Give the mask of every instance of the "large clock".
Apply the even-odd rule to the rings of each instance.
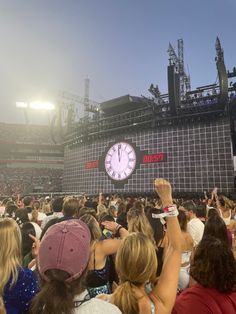
[[[105,169],[107,173],[110,178],[116,181],[121,181],[125,180],[132,174],[135,169],[136,164],[137,160],[136,153],[134,147],[130,144],[124,141],[122,141],[114,144],[113,144],[107,152],[105,156],[105,161],[104,159],[105,165]]]

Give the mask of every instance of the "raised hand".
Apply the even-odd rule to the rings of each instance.
[[[160,198],[162,202],[163,206],[168,206],[172,204],[173,203],[172,196],[172,189],[170,183],[166,180],[162,178],[157,178],[155,181],[155,187],[156,191]]]

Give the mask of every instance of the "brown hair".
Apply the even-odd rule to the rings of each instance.
[[[78,210],[80,206],[79,200],[75,198],[71,198],[69,197],[65,199],[63,205],[63,212],[64,216],[68,217],[72,217],[75,216],[75,215]]]
[[[135,288],[143,284],[148,281],[154,283],[156,278],[157,261],[155,249],[154,245],[148,237],[140,233],[132,233],[122,241],[117,253],[116,262],[116,267],[120,280],[120,284],[113,294],[112,301],[116,306],[118,306],[122,313],[129,314],[135,314],[139,313],[138,299],[135,293]]]
[[[147,218],[143,212],[142,211],[141,213],[139,209],[132,208],[128,211],[127,216],[128,226],[128,230],[130,233],[133,232],[140,232],[147,236],[153,243],[156,243],[154,239],[153,230]]]
[[[31,310],[31,314],[70,314],[74,313],[74,299],[75,295],[80,294],[85,288],[85,284],[86,271],[77,279],[71,282],[64,282],[71,276],[63,270],[53,269],[51,270],[47,270],[45,274],[51,280],[48,282],[41,279],[41,288],[40,292],[36,295],[32,301]]]
[[[214,288],[218,290],[219,292],[224,293],[236,291],[236,265],[234,257],[232,251],[227,243],[216,238],[208,235],[202,239],[197,247],[190,269],[190,274],[194,279],[198,283],[205,287]]]
[[[187,218],[186,214],[182,211],[180,210],[179,212],[178,219],[181,230],[182,231],[186,232],[187,230]]]

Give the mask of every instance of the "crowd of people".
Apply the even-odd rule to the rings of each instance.
[[[236,222],[235,203],[218,193],[215,188],[209,196],[205,191],[201,199],[184,200],[172,198],[172,189],[170,183],[164,179],[155,179],[156,197],[148,198],[113,195],[106,197],[101,193],[96,198],[90,198],[85,195],[38,199],[27,196],[22,199],[10,198],[3,199],[0,208],[0,314],[32,313],[37,314],[115,313],[134,314],[170,313],[177,314],[194,313],[236,314],[236,261],[235,246]]]
[[[50,192],[61,191],[62,178],[63,170],[54,168],[17,168],[0,168],[0,195],[25,194],[36,192],[34,191],[43,192],[45,191]]]
[[[37,125],[17,124],[0,123],[0,141],[7,142],[16,143],[33,144],[37,143],[38,144],[54,144],[50,135],[50,127],[48,126]]]

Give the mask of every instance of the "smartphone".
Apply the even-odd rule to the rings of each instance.
[[[105,238],[109,238],[114,234],[109,230],[104,228],[103,230],[103,234],[107,237]]]

